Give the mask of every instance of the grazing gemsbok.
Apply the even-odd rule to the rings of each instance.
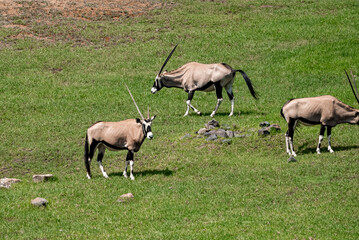
[[[242,75],[247,85],[252,96],[257,100],[257,95],[249,78],[245,72],[241,70],[236,70],[224,63],[208,64],[203,64],[195,62],[190,62],[175,70],[168,72],[166,71],[162,73],[162,71],[178,45],[176,45],[171,52],[162,66],[156,78],[151,91],[153,94],[160,90],[163,86],[168,88],[172,87],[181,88],[188,93],[188,98],[186,102],[187,106],[187,110],[184,116],[188,116],[189,108],[192,108],[198,115],[202,114],[190,103],[194,95],[195,91],[203,91],[208,92],[216,90],[217,102],[214,110],[210,116],[213,117],[216,113],[220,105],[223,100],[222,95],[223,86],[226,90],[231,103],[231,111],[229,116],[232,116],[234,111],[234,97],[232,87],[236,72],[240,72]]]
[[[320,148],[324,135],[325,131],[327,127],[328,151],[332,153],[334,152],[331,146],[331,129],[338,124],[344,123],[355,124],[359,124],[359,110],[352,107],[340,101],[336,98],[327,94],[326,96],[293,99],[286,102],[281,110],[281,114],[288,124],[288,130],[285,135],[286,141],[286,150],[289,155],[296,156],[293,147],[293,139],[294,131],[298,122],[307,125],[312,125],[321,124],[319,140],[316,151],[320,155]],[[359,95],[354,76],[352,73],[355,90],[355,92],[347,72],[346,74],[356,99],[359,104]]]
[[[91,179],[90,163],[97,148],[98,150],[98,155],[97,160],[101,171],[104,177],[109,178],[102,165],[102,161],[106,148],[113,151],[124,150],[128,150],[125,164],[125,168],[122,175],[127,178],[127,170],[128,162],[130,165],[130,179],[134,180],[133,170],[134,160],[134,152],[138,152],[146,137],[151,140],[153,138],[153,134],[151,130],[151,124],[156,116],[150,117],[148,108],[147,120],[144,118],[137,105],[130,91],[126,84],[126,87],[141,117],[141,120],[137,118],[135,119],[129,119],[117,122],[105,122],[99,121],[87,129],[84,151],[84,159],[87,172],[87,177]]]

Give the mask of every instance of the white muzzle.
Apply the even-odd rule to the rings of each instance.
[[[151,89],[151,93],[154,94],[157,92],[157,89],[153,87]]]
[[[148,132],[147,134],[147,138],[151,140],[153,137],[153,133],[152,132]]]

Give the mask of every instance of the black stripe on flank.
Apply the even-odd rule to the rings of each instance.
[[[308,120],[304,118],[301,117],[297,119],[299,120],[299,121],[303,123],[311,125],[315,125],[320,124],[320,122],[316,122]]]
[[[111,144],[110,144],[105,141],[101,141],[101,143],[105,145],[107,148],[115,150],[123,150],[128,149],[126,147],[120,148]]]
[[[210,87],[214,84],[213,82],[209,82],[203,86],[202,87],[197,89],[197,90],[201,91],[205,90]]]

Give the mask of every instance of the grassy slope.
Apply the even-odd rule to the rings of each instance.
[[[24,182],[14,185],[11,190],[0,189],[0,234],[3,238],[18,239],[33,238],[64,239],[94,238],[171,239],[185,238],[190,239],[227,238],[248,239],[300,239],[312,237],[316,239],[357,239],[359,234],[357,215],[358,211],[358,132],[356,126],[342,125],[333,129],[333,147],[336,153],[331,155],[324,150],[321,156],[314,154],[319,128],[301,128],[296,138],[299,162],[288,165],[284,147],[284,132],[265,138],[253,137],[234,139],[232,144],[208,143],[202,139],[179,139],[186,133],[193,133],[209,120],[216,101],[214,93],[196,93],[193,104],[206,115],[199,117],[193,113],[184,119],[186,93],[176,89],[164,89],[154,96],[149,93],[155,76],[164,59],[174,45],[179,42],[179,47],[166,68],[173,69],[189,61],[210,62],[225,62],[248,73],[260,94],[260,101],[253,100],[241,77],[237,75],[234,90],[236,100],[236,117],[227,118],[230,106],[227,100],[223,102],[215,119],[231,126],[236,125],[240,130],[257,129],[259,122],[266,120],[286,127],[278,112],[284,102],[290,98],[330,94],[353,106],[357,106],[346,81],[343,68],[359,72],[358,37],[358,1],[254,1],[196,2],[182,0],[170,9],[166,8],[139,18],[122,20],[118,22],[71,22],[78,27],[77,38],[87,40],[85,47],[63,39],[72,29],[56,26],[49,30],[33,24],[35,30],[45,35],[49,31],[60,39],[57,43],[51,44],[28,39],[19,40],[0,50],[0,95],[1,177],[20,177]],[[125,153],[106,152],[104,167],[111,176],[108,180],[102,178],[94,160],[93,166],[94,180],[86,180],[82,157],[85,128],[98,120],[112,121],[136,117],[137,113],[123,85],[124,81],[129,85],[141,109],[151,106],[151,112],[158,115],[153,124],[154,140],[145,142],[140,152],[135,155],[135,182],[122,178]],[[32,173],[52,172],[57,180],[42,184],[31,183]],[[34,209],[29,200],[38,196],[46,198],[51,202],[45,210]],[[135,196],[134,200],[125,204],[116,203],[118,196],[131,191]],[[7,43],[10,30],[0,28],[0,40]],[[120,41],[107,43],[102,39],[107,36]],[[54,74],[51,69],[59,69],[63,70]]]

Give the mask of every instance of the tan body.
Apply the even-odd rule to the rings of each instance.
[[[136,119],[128,119],[118,122],[97,122],[87,130],[88,138],[89,143],[91,144],[93,140],[97,141],[104,144],[107,149],[111,150],[128,150],[136,152],[139,150],[145,138],[142,129],[142,124],[136,121]]]
[[[233,84],[234,76],[232,69],[229,68],[224,65],[219,63],[215,64],[204,64],[195,62],[191,62],[184,65],[178,69],[170,72],[164,72],[162,75],[163,82],[166,87],[176,87],[184,89],[187,92],[191,91],[195,91],[201,89],[206,92],[214,91],[215,89],[214,83],[219,82],[222,87],[226,87]],[[207,83],[211,82],[210,86],[206,87]]]
[[[326,128],[327,128],[328,142],[328,151],[333,152],[330,145],[331,128],[341,123],[358,124],[359,122],[359,110],[352,107],[340,101],[336,98],[329,95],[314,97],[293,99],[285,103],[281,111],[282,116],[288,122],[288,130],[286,134],[286,141],[287,151],[289,155],[297,156],[293,150],[293,141],[294,129],[299,121],[305,125],[313,125],[320,124],[321,128],[319,142],[317,149],[318,155],[320,152],[320,145]]]

